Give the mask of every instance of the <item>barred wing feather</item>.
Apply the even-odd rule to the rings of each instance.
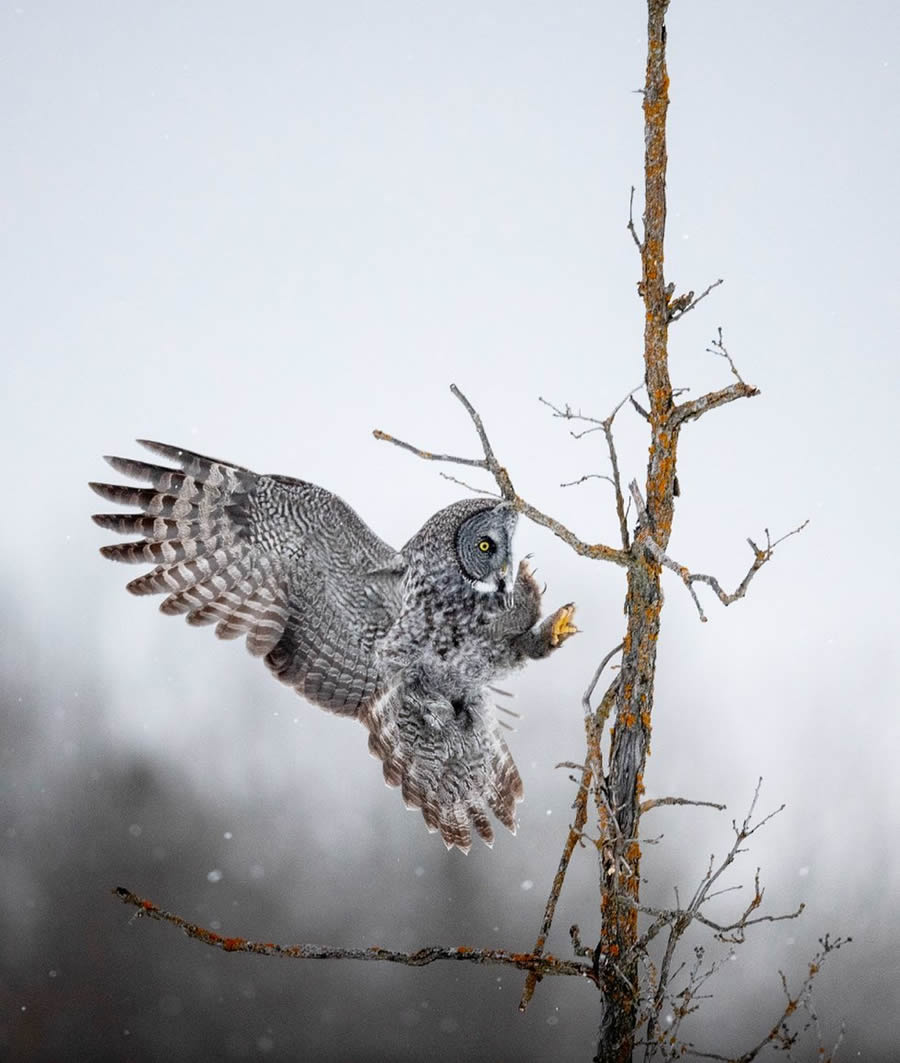
[[[140,444],[180,467],[176,469],[118,457],[106,458],[110,465],[123,475],[152,485],[140,488],[96,483],[90,485],[104,499],[139,509],[135,514],[96,514],[93,521],[112,532],[142,536],[138,540],[101,547],[101,553],[110,559],[157,566],[126,585],[134,595],[166,593],[160,609],[168,615],[184,614],[191,625],[215,624],[219,638],[246,637],[249,652],[263,657],[274,674],[316,704],[337,713],[356,714],[377,695],[379,682],[374,657],[374,645],[393,620],[397,601],[380,592],[371,578],[372,570],[389,570],[397,557],[339,497],[316,485],[282,476],[261,476],[245,468],[168,445],[141,440]]]

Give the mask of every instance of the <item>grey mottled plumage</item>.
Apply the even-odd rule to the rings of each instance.
[[[213,624],[222,639],[246,635],[249,652],[263,657],[274,674],[309,700],[330,711],[356,717],[369,729],[369,749],[382,760],[386,782],[399,787],[408,806],[420,808],[430,829],[439,830],[448,847],[470,848],[472,826],[488,844],[494,839],[488,809],[512,831],[523,785],[495,720],[488,684],[528,659],[543,657],[572,633],[573,606],[564,606],[539,626],[541,595],[524,562],[514,571],[511,549],[517,514],[511,505],[478,498],[460,501],[435,514],[399,552],[382,542],[342,500],[321,487],[288,477],[256,474],[247,469],[163,444],[140,441],[179,469],[114,457],[106,459],[119,472],[152,486],[144,488],[91,484],[100,497],[137,508],[140,513],[94,516],[96,524],[117,532],[143,536],[141,540],[102,547],[101,552],[113,560],[154,563],[157,567],[127,584],[132,594],[166,593],[160,609],[166,614],[184,614],[191,625]]]

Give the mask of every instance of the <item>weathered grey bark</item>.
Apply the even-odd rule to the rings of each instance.
[[[601,850],[602,930],[601,938],[603,1011],[596,1060],[600,1063],[627,1063],[632,1057],[639,1005],[637,940],[640,852],[637,842],[644,769],[649,746],[662,596],[660,586],[661,564],[643,545],[640,533],[633,542],[633,563],[629,570],[625,605],[627,628],[616,694],[616,717],[611,736],[609,768],[605,783],[607,803],[614,816],[606,815],[600,826],[608,842]],[[644,235],[640,244],[642,267],[641,293],[645,304],[644,356],[651,443],[646,485],[646,530],[664,552],[672,527],[678,427],[671,424],[673,398],[667,356],[669,302],[664,275],[664,245],[666,218],[666,116],[668,105],[665,15],[669,0],[648,0],[648,51],[643,105],[645,121],[645,186]]]

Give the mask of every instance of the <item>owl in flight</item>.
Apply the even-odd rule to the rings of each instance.
[[[115,470],[151,487],[90,484],[102,498],[140,510],[132,514],[99,514],[92,519],[103,528],[143,538],[100,548],[105,558],[157,566],[126,585],[133,594],[166,593],[160,608],[164,614],[184,614],[191,625],[215,624],[218,637],[229,639],[246,635],[249,652],[263,658],[274,675],[324,710],[357,718],[369,731],[369,750],[382,761],[386,783],[400,787],[407,807],[420,808],[429,829],[439,831],[448,848],[470,849],[472,827],[488,845],[494,840],[488,809],[514,833],[516,803],[523,795],[522,781],[499,730],[491,695],[491,683],[529,659],[545,657],[575,631],[571,603],[540,623],[541,592],[524,560],[515,570],[511,545],[518,515],[512,503],[481,498],[461,500],[434,514],[399,552],[386,545],[339,497],[314,484],[279,475],[259,475],[245,468],[160,443],[139,441],[178,469],[113,456],[106,459]]]

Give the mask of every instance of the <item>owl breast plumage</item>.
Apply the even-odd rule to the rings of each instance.
[[[140,441],[178,469],[115,457],[106,459],[117,471],[151,486],[90,485],[102,498],[138,509],[136,513],[95,515],[100,527],[141,538],[100,548],[108,559],[156,565],[126,586],[134,594],[166,593],[160,608],[165,614],[184,614],[191,625],[215,624],[220,638],[246,637],[250,653],[263,657],[271,672],[311,702],[334,713],[356,717],[369,731],[369,750],[382,761],[385,781],[400,788],[407,807],[420,809],[430,830],[438,830],[447,846],[469,850],[473,828],[488,845],[494,840],[489,812],[514,833],[516,804],[523,792],[521,779],[498,727],[490,684],[530,658],[545,657],[574,631],[570,604],[540,624],[541,594],[525,563],[515,568],[511,549],[517,514],[511,503],[481,498],[461,500],[433,515],[399,552],[380,540],[345,502],[321,487],[288,477],[257,474],[239,466],[166,445]]]

